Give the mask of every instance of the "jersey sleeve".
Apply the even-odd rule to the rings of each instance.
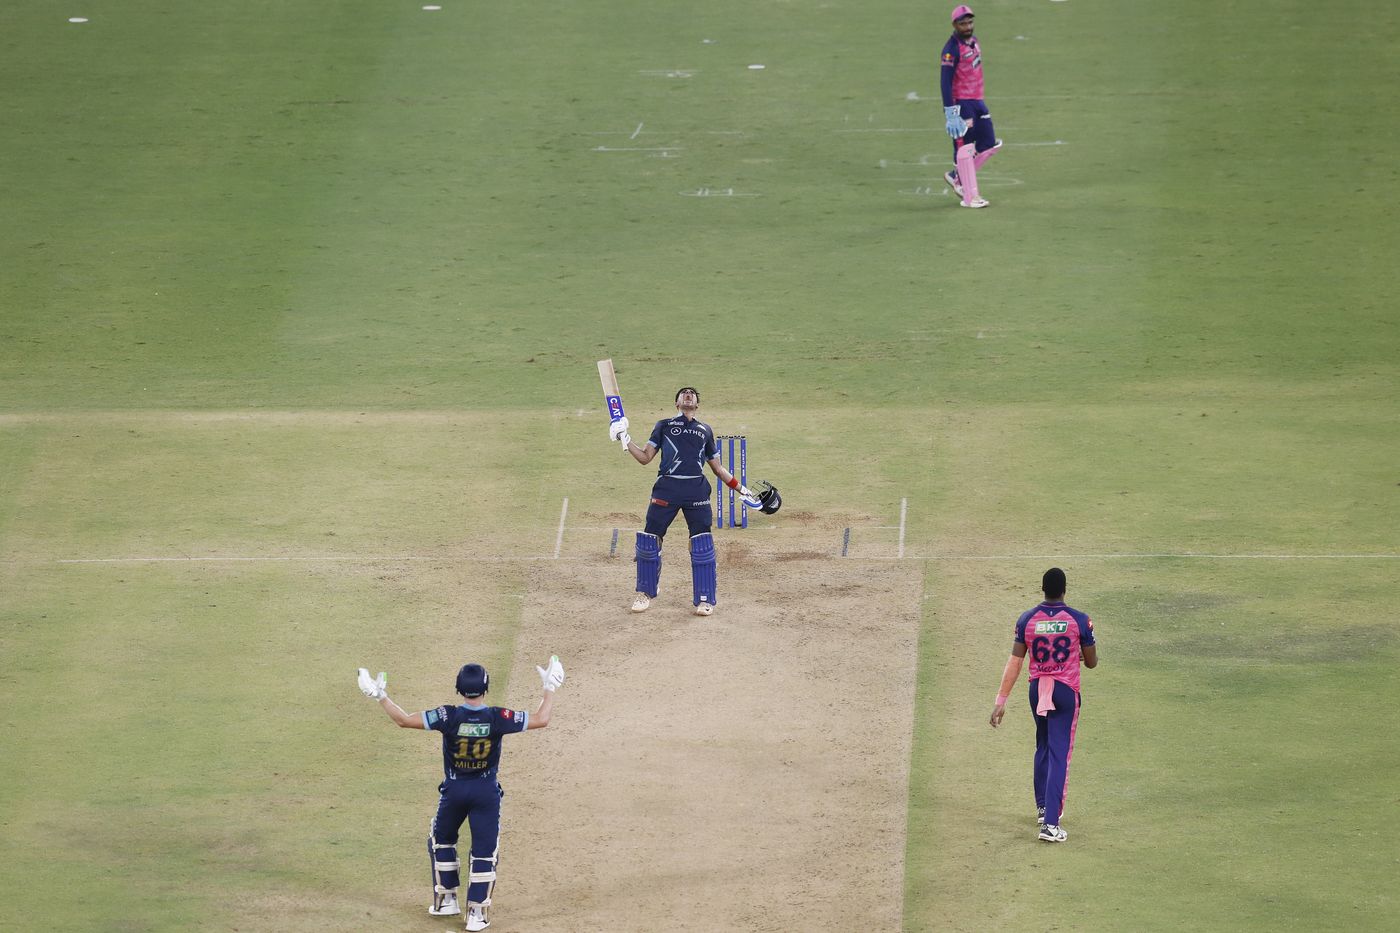
[[[945,108],[951,106],[955,103],[953,96],[953,81],[960,56],[960,51],[957,46],[957,40],[954,36],[945,45],[940,56],[940,85],[943,104]]]
[[[1092,646],[1096,645],[1092,621],[1087,614],[1078,619],[1080,643],[1083,646]]]
[[[651,446],[659,449],[661,446],[665,421],[659,421],[655,424],[647,443]]]
[[[447,732],[451,724],[451,707],[441,706],[436,708],[424,711],[421,714],[425,729],[440,732]]]
[[[498,736],[512,734],[521,732],[528,728],[529,715],[527,711],[504,708],[492,707],[492,736]]]
[[[1015,626],[1014,643],[1019,644],[1026,644],[1025,631],[1031,612],[1026,612],[1019,617]]]

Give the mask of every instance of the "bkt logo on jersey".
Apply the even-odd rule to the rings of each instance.
[[[623,407],[619,397],[615,396],[608,396],[607,401],[609,411],[610,419],[616,421],[624,416]]]
[[[1067,632],[1068,622],[1063,620],[1042,620],[1037,623],[1035,633],[1038,634],[1062,634]]]
[[[491,728],[489,723],[459,723],[458,736],[470,736],[481,737],[490,735]]]

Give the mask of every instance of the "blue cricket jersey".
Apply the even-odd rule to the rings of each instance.
[[[675,417],[657,422],[647,442],[651,446],[659,449],[661,455],[658,476],[679,479],[703,478],[704,464],[720,455],[713,428],[697,419],[688,419],[681,413]]]
[[[425,728],[441,733],[445,775],[449,780],[470,777],[495,776],[501,753],[501,738],[506,735],[521,732],[528,728],[528,712],[496,707],[461,705],[440,707],[422,712]]]

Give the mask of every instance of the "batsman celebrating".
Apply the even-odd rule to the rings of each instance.
[[[433,900],[428,912],[435,917],[461,914],[457,898],[460,864],[457,847],[461,823],[469,822],[471,840],[466,931],[481,931],[490,925],[489,910],[496,879],[502,790],[496,778],[504,736],[548,726],[555,692],[566,677],[557,657],[551,657],[548,667],[538,667],[544,694],[535,714],[487,705],[481,702],[489,686],[489,673],[479,664],[465,664],[457,674],[455,687],[466,703],[408,714],[386,695],[384,674],[373,680],[365,668],[358,669],[358,686],[366,696],[377,700],[392,721],[404,728],[441,732],[445,779],[439,787],[440,799],[428,840],[433,882]]]
[[[747,506],[772,514],[782,502],[770,485],[761,496],[752,492],[723,467],[714,430],[696,417],[701,399],[698,390],[690,386],[678,389],[675,398],[677,416],[656,423],[644,447],[635,445],[627,432],[628,424],[626,417],[611,421],[609,438],[618,442],[639,464],[647,465],[660,454],[658,478],[653,487],[644,531],[637,534],[636,549],[637,585],[632,611],[644,612],[657,595],[661,564],[661,542],[678,512],[683,512],[688,526],[695,615],[709,616],[717,603],[716,557],[712,531],[711,487],[703,472],[706,464],[727,487],[738,490]]]
[[[1006,703],[1028,651],[1031,655],[1029,700],[1036,730],[1033,778],[1040,840],[1055,843],[1066,841],[1067,833],[1060,825],[1080,706],[1080,664],[1092,669],[1098,662],[1092,621],[1086,614],[1065,605],[1066,577],[1064,571],[1056,567],[1046,571],[1041,582],[1045,600],[1019,617],[1016,626],[1012,652],[1006,664],[990,722],[994,729],[1003,720]]]

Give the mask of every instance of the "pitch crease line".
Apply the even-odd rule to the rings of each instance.
[[[175,557],[53,558],[0,558],[2,565],[26,566],[161,563],[250,563],[254,562],[355,563],[431,562],[446,563],[504,563],[545,560],[588,561],[588,556],[565,558],[556,554],[552,556],[451,555],[321,555],[287,556],[212,555]],[[1182,553],[1165,553],[1002,554],[998,555],[942,554],[910,554],[907,559],[934,561],[1112,560],[1181,559],[1232,560],[1400,560],[1400,552],[1292,554],[1240,553]],[[796,552],[779,549],[764,549],[754,552],[757,556],[780,556]],[[902,553],[898,558],[872,556],[859,559],[876,560],[905,559]]]
[[[897,555],[899,559],[903,559],[905,552],[906,519],[907,515],[907,498],[901,498],[898,551]]]
[[[568,510],[569,501],[568,497],[564,497],[562,505],[561,512],[553,555],[553,559],[558,559],[560,555]]]

